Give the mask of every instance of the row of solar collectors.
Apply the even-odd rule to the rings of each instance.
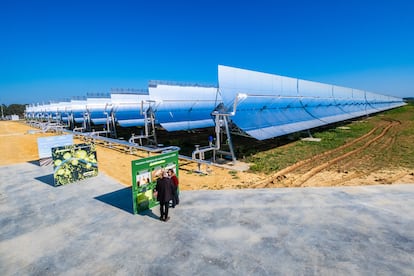
[[[87,113],[94,124],[106,124],[108,114],[113,114],[116,122],[122,127],[143,126],[145,122],[144,112],[150,109],[155,113],[156,122],[168,131],[187,130],[215,126],[211,113],[216,110],[227,113],[234,124],[247,134],[257,139],[262,140],[316,127],[363,116],[398,107],[405,104],[401,98],[387,96],[360,90],[253,71],[218,65],[218,71],[219,87],[177,84],[161,82],[150,82],[147,93],[134,94],[112,93],[109,98],[88,98],[84,101],[74,100],[70,102],[45,105],[28,106],[25,113],[33,117],[45,116],[52,117],[60,113],[63,121],[68,121],[71,115],[76,123],[82,123]]]
[[[156,116],[156,122],[168,131],[187,130],[214,126],[214,120],[212,120],[211,113],[215,108],[217,104],[216,98],[217,94],[217,87],[213,86],[201,86],[194,84],[172,84],[164,82],[151,82],[149,87],[146,93],[111,93],[109,98],[97,98],[89,97],[84,100],[72,100],[69,102],[63,102],[40,105],[31,105],[26,107],[26,115],[29,119],[56,120],[61,119],[65,124],[72,120],[78,124],[83,123],[86,118],[89,118],[94,125],[106,125],[109,115],[113,115],[116,123],[122,127],[145,126],[145,113],[150,109]]]
[[[247,70],[224,66],[219,66],[219,90],[221,94],[223,103],[227,109],[235,112],[231,119],[238,127],[251,136],[259,140],[280,136],[358,117],[398,107],[406,103],[400,98],[382,95],[360,90],[315,82]]]

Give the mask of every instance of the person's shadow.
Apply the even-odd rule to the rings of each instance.
[[[159,216],[153,213],[152,210],[153,209],[148,209],[146,210],[140,211],[138,214],[141,216],[147,216],[158,220],[159,218]]]

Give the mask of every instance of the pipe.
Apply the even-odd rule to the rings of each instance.
[[[215,127],[216,139],[216,143],[213,147],[211,141],[209,146],[200,148],[197,144],[196,148],[197,149],[192,152],[192,157],[193,159],[197,159],[196,156],[199,155],[199,160],[203,160],[204,158],[204,153],[210,151],[219,150],[220,148],[220,136],[219,138],[220,130],[220,115],[222,115],[217,112],[216,114],[212,113],[215,115]]]

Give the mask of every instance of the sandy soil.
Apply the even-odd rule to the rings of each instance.
[[[200,167],[195,163],[184,160],[180,161],[180,169],[179,173],[181,190],[224,189],[257,188],[272,187],[297,187],[355,185],[389,184],[398,183],[414,183],[414,171],[402,168],[385,169],[381,168],[369,169],[357,171],[349,164],[354,164],[356,159],[366,161],[364,157],[358,156],[358,151],[352,152],[355,154],[340,154],[336,151],[333,153],[318,157],[316,163],[316,159],[303,161],[272,175],[265,175],[252,173],[238,170],[247,166],[247,164],[238,163],[232,167],[224,168],[204,164]],[[3,154],[0,157],[0,165],[14,164],[24,162],[38,162],[37,138],[58,134],[52,133],[43,133],[21,121],[0,121],[0,149]],[[126,186],[131,186],[131,161],[147,156],[147,153],[139,152],[131,153],[122,149],[111,149],[97,145],[97,153],[99,170]],[[383,137],[366,137],[367,141],[365,144],[372,144]],[[76,139],[75,143],[85,142]],[[198,173],[199,168],[203,173]]]

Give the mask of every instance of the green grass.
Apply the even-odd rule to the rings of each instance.
[[[396,166],[402,166],[408,168],[414,168],[414,102],[412,102],[407,105],[401,108],[396,109],[385,112],[384,116],[393,118],[403,123],[405,127],[399,132],[396,139],[397,141],[393,146],[392,150],[393,154],[390,158],[391,160],[386,161]]]
[[[237,176],[237,171],[233,170],[231,170],[228,172],[231,176],[232,174],[232,179],[239,179],[239,176]]]
[[[280,170],[301,160],[307,159],[313,156],[338,147],[369,132],[372,128],[372,124],[368,121],[358,121],[347,125],[345,125],[351,129],[342,129],[336,128],[314,133],[313,137],[322,139],[320,142],[312,142],[299,140],[284,146],[255,154],[247,158],[246,161],[253,164],[250,168],[252,171],[257,172],[270,173],[274,171]]]

